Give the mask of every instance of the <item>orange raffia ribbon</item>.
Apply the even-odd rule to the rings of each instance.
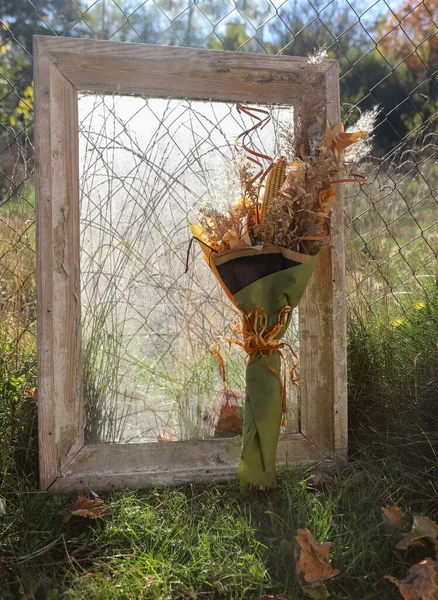
[[[292,385],[298,385],[300,381],[295,373],[298,366],[298,357],[290,345],[279,340],[277,336],[287,323],[288,317],[292,310],[289,305],[281,310],[277,323],[270,329],[268,329],[268,318],[265,308],[255,308],[247,314],[239,312],[231,325],[232,332],[236,336],[242,336],[244,341],[234,338],[222,338],[230,344],[234,344],[245,350],[250,357],[260,354],[265,359],[269,358],[274,352],[278,352],[283,363],[282,410],[282,426],[286,426],[287,422],[286,414],[287,410],[286,403],[286,394],[287,378],[286,359],[282,349],[289,350],[295,362],[289,371],[289,377]],[[225,382],[225,372],[224,361],[215,342],[213,349],[219,361],[223,378]],[[280,374],[271,365],[259,365],[269,369],[281,380]]]
[[[246,145],[246,139],[252,132],[258,129],[262,129],[270,122],[271,118],[270,112],[264,109],[246,106],[239,103],[237,103],[236,107],[239,114],[244,113],[257,121],[254,125],[237,136],[236,141],[236,146],[240,139],[241,140],[242,148],[246,153],[247,159],[258,167],[259,167],[259,171],[254,176],[248,183],[248,187],[252,185],[259,178],[259,186],[261,184],[272,168],[273,164],[273,158],[265,154],[255,151]],[[269,161],[269,166],[265,169],[262,162],[258,159],[263,159]],[[259,210],[257,205],[256,208],[256,222],[259,223]]]

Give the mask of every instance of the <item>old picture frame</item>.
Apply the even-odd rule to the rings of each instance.
[[[306,58],[192,49],[141,44],[34,36],[37,194],[37,308],[38,333],[40,486],[42,490],[59,491],[83,490],[87,485],[96,491],[128,487],[133,488],[192,482],[197,483],[225,480],[237,476],[241,438],[180,441],[163,444],[86,444],[84,440],[84,409],[81,372],[81,329],[79,199],[78,92],[85,91],[147,95],[153,97],[199,99],[233,102],[296,104],[307,100],[301,97],[301,81],[309,65]],[[277,457],[279,463],[329,460],[347,453],[346,302],[345,298],[343,212],[342,198],[338,187],[332,224],[333,236],[331,247],[323,249],[318,265],[299,308],[300,361],[301,365],[301,410],[300,433],[281,435]],[[319,74],[318,83],[324,90],[329,121],[333,125],[340,121],[339,70],[337,61],[325,59],[312,67]]]

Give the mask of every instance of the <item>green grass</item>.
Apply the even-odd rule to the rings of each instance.
[[[348,332],[349,411],[350,427],[353,433],[363,430],[389,430],[395,433],[414,433],[438,430],[438,358],[437,351],[438,329],[438,285],[429,286],[429,295],[422,301],[405,307],[403,317],[394,319],[372,318],[367,314],[350,312]]]
[[[438,386],[436,344],[438,337],[438,295],[432,289],[428,299],[406,308],[404,317],[390,322],[350,313],[349,348],[350,463],[333,471],[329,487],[312,485],[313,468],[290,467],[280,473],[279,489],[248,500],[241,499],[236,481],[221,485],[132,492],[125,491],[103,496],[110,508],[108,516],[92,522],[75,518],[63,525],[61,510],[72,504],[74,496],[37,493],[36,401],[25,393],[36,383],[33,337],[28,333],[21,337],[19,350],[14,343],[16,327],[3,328],[1,336],[0,389],[1,471],[0,496],[6,503],[6,513],[0,516],[0,599],[103,600],[187,598],[226,599],[260,598],[264,593],[295,600],[305,599],[295,580],[288,544],[300,528],[308,527],[318,542],[333,541],[331,557],[340,574],[328,584],[334,600],[398,599],[397,589],[380,578],[385,575],[405,577],[409,564],[397,562],[391,552],[391,541],[383,530],[380,507],[390,504],[438,520],[437,483],[438,434],[421,433],[436,430]]]
[[[93,521],[74,519],[63,525],[61,510],[71,504],[75,497],[37,492],[36,400],[25,393],[36,385],[34,328],[29,326],[35,317],[34,232],[28,213],[2,212],[0,229],[0,465],[0,600],[23,598],[31,600],[100,600],[188,598],[221,599],[260,598],[264,593],[295,600],[306,598],[296,585],[287,545],[299,528],[309,527],[318,542],[333,541],[332,562],[341,573],[328,584],[333,600],[394,600],[400,597],[393,585],[380,581],[383,575],[405,576],[409,565],[397,562],[391,554],[391,541],[383,531],[380,508],[388,504],[438,520],[437,466],[438,436],[422,432],[438,431],[438,354],[438,295],[431,267],[420,267],[429,255],[422,250],[423,237],[405,257],[421,277],[421,285],[400,283],[412,268],[392,258],[383,279],[381,261],[392,254],[392,241],[371,244],[374,260],[364,251],[349,265],[351,281],[358,283],[363,295],[350,296],[348,343],[350,441],[350,464],[334,471],[330,486],[319,487],[312,484],[313,468],[291,468],[281,471],[278,490],[243,501],[236,482],[221,485],[103,494],[110,510],[106,517]],[[188,391],[205,391],[215,374],[208,358],[194,371],[168,381],[168,389],[184,409]],[[393,233],[403,242],[412,238],[412,230],[400,218]],[[90,360],[98,364],[103,345],[99,335],[95,346],[90,346]],[[364,232],[377,231],[369,225],[367,212],[362,219]],[[429,196],[421,205],[423,218],[428,218],[429,202]],[[375,301],[374,317],[365,307]],[[90,373],[89,385],[96,381],[96,373]],[[424,190],[418,189],[411,198],[420,197]],[[423,298],[425,288],[430,288],[428,298]],[[358,214],[365,207],[356,203]],[[106,373],[101,365],[98,376]],[[378,275],[371,275],[379,264]]]
[[[30,333],[22,336],[19,350],[14,343],[15,328],[5,329],[0,337],[1,351],[0,385],[1,471],[0,495],[6,502],[6,513],[0,516],[0,599],[101,600],[189,598],[222,599],[260,598],[264,593],[295,600],[306,598],[296,584],[288,545],[299,528],[309,527],[318,542],[333,541],[332,562],[341,574],[328,583],[333,600],[398,599],[398,592],[390,583],[379,581],[388,573],[402,579],[410,566],[396,561],[391,552],[391,541],[383,531],[380,507],[389,504],[438,520],[438,460],[438,435],[421,432],[436,431],[438,309],[437,294],[432,290],[428,300],[405,309],[405,317],[390,322],[350,313],[349,348],[350,463],[333,471],[329,487],[312,485],[313,468],[290,467],[280,473],[279,489],[245,500],[240,497],[237,482],[221,485],[132,492],[125,491],[103,496],[110,509],[108,516],[92,522],[75,518],[63,525],[61,510],[72,504],[74,496],[37,493],[35,400],[25,394],[35,383],[35,351]]]
[[[347,294],[350,309],[358,309],[365,313],[369,310],[378,318],[383,317],[403,316],[404,305],[407,301],[413,304],[437,278],[436,261],[438,242],[438,235],[436,187],[438,183],[437,156],[436,152],[437,134],[424,130],[421,150],[415,152],[407,145],[383,161],[371,161],[368,170],[368,182],[359,187],[347,183],[344,188],[346,221],[347,225],[345,233],[346,248]]]
[[[289,468],[281,473],[279,489],[245,501],[240,497],[237,483],[212,486],[115,493],[104,497],[111,509],[108,515],[95,521],[74,519],[63,525],[61,511],[74,497],[36,493],[28,489],[5,489],[6,515],[0,519],[0,552],[8,559],[11,572],[0,580],[0,597],[5,600],[21,597],[52,600],[63,598],[79,600],[149,598],[259,598],[264,592],[296,600],[304,598],[295,581],[287,545],[299,528],[308,527],[319,542],[333,540],[332,562],[341,573],[328,584],[334,599],[394,599],[398,597],[391,585],[378,580],[387,573],[403,577],[408,565],[394,562],[391,552],[391,540],[383,531],[380,508],[387,504],[397,504],[410,511],[437,519],[438,508],[435,489],[437,457],[431,439],[424,436],[416,440],[414,453],[411,440],[402,439],[390,444],[379,436],[348,466],[334,470],[330,487],[315,488],[311,482],[312,468]]]
[[[11,470],[25,468],[36,461],[36,400],[32,391],[36,385],[36,362],[34,340],[23,335],[21,341],[21,348],[19,353],[9,332],[0,329],[0,474],[2,481],[7,479]]]

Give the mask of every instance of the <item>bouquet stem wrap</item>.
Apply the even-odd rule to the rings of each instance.
[[[276,340],[281,340],[290,322],[291,310],[297,306],[318,260],[318,255],[314,256],[299,254],[283,247],[266,246],[261,249],[251,248],[227,251],[219,254],[206,252],[206,257],[223,288],[239,310],[248,317],[262,311],[263,319],[252,318],[252,325],[262,336],[274,331]],[[246,389],[242,452],[239,470],[240,485],[243,493],[247,491],[250,484],[271,487],[276,487],[275,467],[276,463],[276,453],[283,409],[283,391],[281,377],[281,342],[275,350],[275,344],[263,347],[249,354],[246,369]],[[245,340],[240,345],[245,347]]]

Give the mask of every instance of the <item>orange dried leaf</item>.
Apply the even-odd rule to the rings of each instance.
[[[157,440],[160,442],[171,442],[173,441],[170,427],[169,426],[165,426],[158,429]]]
[[[73,506],[65,511],[63,511],[65,515],[63,519],[63,523],[67,523],[74,516],[79,516],[83,518],[95,519],[97,517],[105,515],[109,511],[108,507],[103,500],[97,497],[92,499],[84,496],[82,492],[79,492]]]
[[[215,428],[214,435],[215,438],[225,438],[237,436],[242,433],[242,424],[240,416],[240,410],[239,406],[236,406],[224,404],[220,410],[219,417]]]
[[[405,579],[399,580],[391,576],[385,576],[383,579],[390,581],[397,586],[404,600],[438,600],[438,563],[429,558],[412,566],[409,570]]]
[[[339,123],[331,129],[327,119],[326,126],[325,145],[328,149],[333,150],[343,151],[361,138],[365,137],[369,133],[366,131],[362,131],[351,133],[344,132],[344,127],[343,123]]]
[[[402,528],[410,522],[410,517],[404,513],[400,507],[387,505],[389,506],[382,507],[382,520],[383,518],[385,532],[388,534],[392,534],[397,530]]]
[[[333,569],[330,563],[329,554],[332,542],[328,542],[321,544],[316,543],[311,533],[308,529],[300,529],[294,539],[294,560],[297,579],[304,592],[314,599],[323,599],[327,598],[329,594],[324,582],[338,574],[339,570]]]

